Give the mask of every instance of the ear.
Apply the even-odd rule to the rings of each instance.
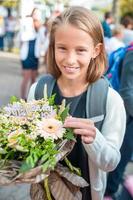
[[[98,43],[94,48],[94,49],[93,53],[92,58],[96,58],[100,53],[102,49],[103,45],[102,43]]]

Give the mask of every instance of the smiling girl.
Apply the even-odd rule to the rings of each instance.
[[[120,159],[120,154],[119,150],[122,143],[125,130],[125,125],[126,119],[124,106],[121,97],[113,89],[109,87],[107,96],[106,107],[106,114],[101,129],[96,128],[95,123],[87,117],[86,109],[87,99],[87,90],[96,82],[101,79],[101,78],[104,73],[106,64],[105,51],[103,39],[103,31],[100,23],[97,17],[88,9],[81,7],[70,7],[57,17],[53,21],[50,28],[50,43],[48,51],[48,64],[47,62],[49,73],[56,79],[52,93],[56,93],[56,104],[61,104],[62,100],[66,99],[67,104],[70,104],[70,113],[72,117],[70,117],[65,120],[64,127],[69,127],[74,129],[74,132],[77,136],[77,141],[72,151],[68,157],[73,165],[80,168],[83,177],[89,184],[89,186],[81,190],[82,194],[82,200],[103,200],[104,191],[106,186],[106,174],[117,166]],[[37,84],[36,83],[31,87],[28,100],[35,99],[35,91]],[[100,105],[100,98],[99,100],[99,107]]]

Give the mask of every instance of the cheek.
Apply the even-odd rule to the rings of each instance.
[[[56,64],[58,67],[59,69],[60,67],[59,68],[60,65],[60,57],[59,56],[55,56],[55,60]]]
[[[85,58],[80,59],[80,63],[82,63],[82,65],[87,66],[89,66],[91,59],[91,57],[90,59],[87,55]]]
[[[62,60],[60,55],[55,53],[55,61],[58,68],[60,71],[60,66],[61,60]]]
[[[55,51],[55,59],[56,63],[60,62],[62,58],[62,55],[57,51]]]

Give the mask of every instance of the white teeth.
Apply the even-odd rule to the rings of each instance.
[[[67,66],[64,67],[67,73],[72,73],[76,72],[79,68],[80,67],[65,67]]]
[[[73,69],[78,69],[80,67],[66,67],[64,68]]]

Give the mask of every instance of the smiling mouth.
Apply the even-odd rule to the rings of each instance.
[[[79,67],[72,67],[64,66],[65,69],[74,70],[79,69]]]
[[[68,67],[66,66],[64,67],[66,72],[69,73],[74,73],[79,70],[79,67]]]

